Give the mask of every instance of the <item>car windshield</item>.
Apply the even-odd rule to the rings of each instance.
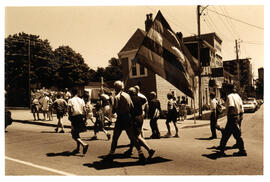
[[[249,100],[245,100],[247,101],[243,101],[243,104],[253,104],[253,101]]]

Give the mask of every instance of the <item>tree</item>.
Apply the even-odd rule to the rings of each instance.
[[[109,61],[109,66],[105,68],[104,79],[107,81],[113,81],[120,80],[124,77],[123,76],[121,68],[121,64],[120,60],[115,58],[111,58]]]
[[[87,83],[90,79],[91,73],[90,69],[87,64],[85,64],[84,60],[81,54],[77,53],[71,48],[68,46],[61,46],[56,49],[55,49],[54,53],[56,65],[56,69],[55,82],[54,84],[61,88],[78,86],[87,84]]]
[[[28,97],[29,99],[29,79],[32,84],[39,83],[43,86],[48,86],[51,84],[50,80],[52,80],[54,73],[52,61],[54,60],[54,57],[52,49],[48,40],[42,40],[36,35],[27,34],[22,32],[18,34],[10,35],[5,39],[5,87],[8,93],[9,101],[20,97],[18,101],[20,105],[24,106],[29,104]],[[10,103],[14,104],[15,101]]]

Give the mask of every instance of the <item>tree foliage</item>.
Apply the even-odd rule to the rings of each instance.
[[[44,86],[48,86],[49,82],[52,78],[54,73],[53,64],[54,57],[52,49],[48,40],[43,40],[38,37],[40,36],[22,33],[17,34],[8,36],[5,40],[5,71],[6,87],[23,86],[28,86],[29,70],[30,65],[30,79],[32,83],[40,82]]]
[[[72,87],[81,85],[85,85],[90,79],[91,74],[90,69],[87,64],[85,64],[83,57],[78,53],[76,53],[73,49],[68,46],[59,46],[54,52],[55,59],[56,65],[55,85],[62,88],[67,87]]]

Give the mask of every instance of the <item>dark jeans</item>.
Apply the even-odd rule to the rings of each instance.
[[[132,119],[130,114],[121,114],[123,115],[118,115],[117,120],[115,124],[112,140],[111,147],[111,153],[114,153],[116,149],[118,140],[123,130],[125,130],[131,142],[132,143],[133,143],[137,150],[140,151],[141,149],[140,144],[139,146],[138,140],[134,131],[134,127],[132,123]]]
[[[212,137],[216,137],[215,138],[217,137],[216,133],[216,129],[217,119],[216,114],[213,112],[211,112],[210,119],[210,127],[212,135]]]
[[[152,131],[152,135],[155,136],[160,136],[160,134],[157,123],[158,118],[151,118],[150,121],[150,126]]]
[[[236,139],[237,145],[240,151],[244,151],[244,142],[241,136],[240,124],[240,120],[239,116],[236,116],[232,117],[228,117],[228,120],[224,130],[222,136],[220,143],[220,147],[223,152],[225,149],[226,144],[232,134],[235,139]]]

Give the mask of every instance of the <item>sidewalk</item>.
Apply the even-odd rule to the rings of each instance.
[[[15,110],[10,110],[12,114],[12,118],[14,122],[18,122],[22,123],[39,125],[46,126],[56,127],[58,121],[55,114],[53,116],[53,120],[51,121],[45,121],[41,120],[37,121],[33,121],[33,116],[29,109],[23,110],[19,109],[13,109]],[[177,122],[179,129],[200,127],[210,125],[210,121],[208,120],[199,120],[189,119],[194,117],[194,115],[188,115],[186,120]],[[166,120],[164,119],[159,119],[158,122],[158,126],[161,132],[162,131],[167,131],[166,124],[165,125]],[[149,123],[150,119],[145,119],[144,122],[143,126],[143,130],[147,131],[147,130],[151,131],[150,125]],[[70,128],[71,124],[67,116],[64,116],[63,121],[64,127],[66,128]],[[88,122],[88,129],[93,129],[93,124],[89,119]],[[225,117],[218,119],[218,124],[220,124],[224,122],[226,117]],[[111,130],[113,129],[114,124],[110,125],[112,126],[107,126],[106,129]],[[43,119],[43,115],[44,114],[40,113],[40,119]]]

